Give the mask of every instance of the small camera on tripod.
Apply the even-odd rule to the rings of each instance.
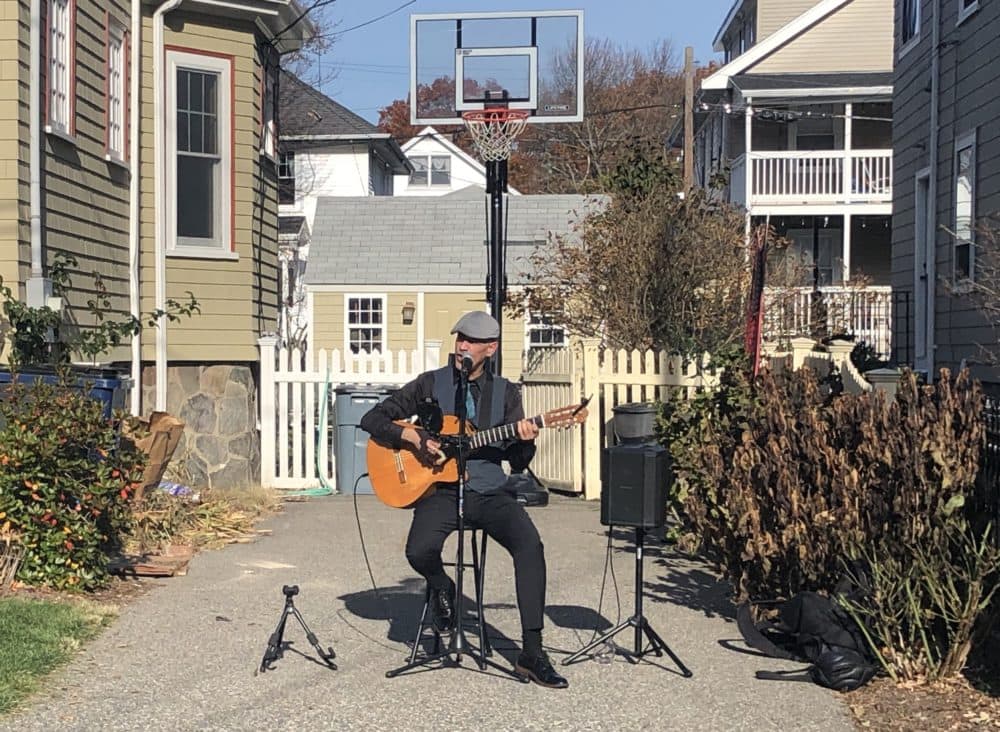
[[[283,585],[282,590],[283,593],[286,598],[291,598],[295,596],[299,593],[299,585]]]

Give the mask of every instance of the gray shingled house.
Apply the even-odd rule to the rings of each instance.
[[[897,319],[897,350],[900,360],[932,375],[940,367],[957,367],[963,360],[984,361],[983,348],[997,353],[998,323],[983,313],[965,293],[970,281],[983,283],[987,276],[980,247],[988,243],[979,228],[990,217],[995,228],[1000,209],[1000,93],[1000,4],[986,0],[938,0],[920,3],[915,0],[896,0],[894,110],[893,140],[896,169],[892,247],[893,287],[912,296],[912,306]],[[1000,369],[973,364],[978,377],[1000,382]]]
[[[485,295],[488,249],[486,210],[482,191],[464,192],[433,198],[380,197],[319,199],[313,231],[311,257],[305,274],[306,304],[310,327],[309,341],[314,347],[355,352],[422,349],[426,340],[444,340],[446,353],[451,325],[465,312],[488,309]],[[509,197],[507,232],[507,268],[512,296],[516,296],[516,284],[530,277],[528,257],[553,234],[568,234],[573,223],[599,203],[599,199],[577,195],[529,195]],[[525,322],[505,319],[502,357],[507,377],[516,378],[525,349],[563,344],[564,333],[536,314]]]

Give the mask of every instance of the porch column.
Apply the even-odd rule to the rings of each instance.
[[[853,106],[851,102],[845,103],[843,177],[846,197],[848,201],[856,185],[853,179],[853,162],[851,153],[852,147],[853,119]],[[851,215],[845,212],[843,226],[842,245],[843,281],[846,285],[850,280],[851,250]]]
[[[852,103],[845,103],[844,130],[843,172],[844,200],[849,201],[856,188],[852,175],[853,168],[851,155],[852,143],[852,129],[853,125],[852,112]]]
[[[753,161],[751,157],[752,143],[752,121],[753,117],[752,98],[747,97],[745,108],[745,138],[744,147],[745,151],[744,188],[747,213],[745,219],[745,240],[749,241],[751,222],[751,214],[753,195]]]
[[[851,253],[851,237],[852,217],[850,213],[845,213],[843,217],[842,244],[842,265],[843,269],[842,278],[844,284],[849,283],[850,279]]]

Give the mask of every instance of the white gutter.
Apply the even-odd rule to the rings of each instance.
[[[165,147],[164,140],[165,135],[163,110],[164,102],[163,74],[164,48],[164,15],[180,6],[182,0],[168,0],[153,13],[153,24],[154,42],[152,67],[154,102],[154,236],[155,310],[166,311],[166,283],[164,201],[165,194],[163,182],[165,167],[164,151]],[[167,318],[161,316],[156,323],[155,356],[155,410],[160,411],[166,410],[167,386]]]
[[[44,277],[41,217],[41,106],[42,102],[41,85],[41,0],[31,0],[30,6],[29,67],[29,167],[30,185],[29,189],[30,231],[30,254],[31,274],[26,284],[26,299],[29,307],[40,307],[47,304],[51,291],[51,281]]]
[[[139,204],[141,167],[140,162],[140,109],[141,105],[142,15],[141,0],[131,0],[131,56],[129,141],[130,179],[129,206],[129,307],[131,316],[139,318],[141,312],[140,289],[140,271]],[[142,407],[141,368],[142,361],[141,328],[131,341],[131,372],[132,384],[130,410],[133,415],[140,415]]]
[[[306,135],[283,135],[282,139],[288,141],[331,141],[374,140],[391,139],[392,135],[388,133],[364,133],[362,134],[328,134]]]

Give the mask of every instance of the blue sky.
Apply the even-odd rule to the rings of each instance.
[[[330,79],[321,89],[337,101],[372,122],[377,122],[378,109],[407,94],[409,79],[409,16],[414,13],[572,9],[582,9],[585,14],[585,32],[588,37],[606,38],[643,50],[661,39],[671,40],[681,61],[685,45],[693,46],[696,60],[703,63],[720,57],[711,50],[711,42],[734,0],[522,0],[515,2],[504,0],[417,0],[394,14],[355,30],[350,29],[399,8],[407,0],[337,0],[323,12],[324,25],[338,34],[331,49],[316,61],[320,78]]]

